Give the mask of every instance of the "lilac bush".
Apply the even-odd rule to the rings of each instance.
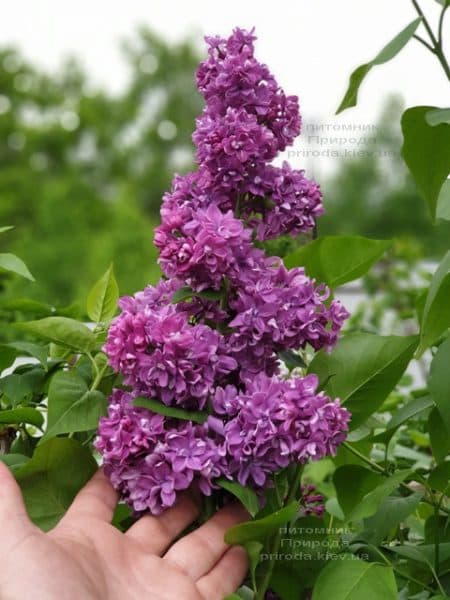
[[[319,389],[316,375],[286,376],[281,373],[280,353],[308,348],[330,350],[335,344],[348,313],[323,284],[308,277],[302,268],[287,269],[280,258],[266,255],[259,242],[281,236],[312,232],[317,217],[323,212],[319,185],[285,162],[280,168],[269,163],[299,135],[301,122],[297,96],[286,96],[267,67],[254,58],[254,34],[237,28],[229,38],[208,37],[208,58],[200,64],[197,74],[198,88],[206,102],[193,134],[198,168],[194,173],[175,176],[171,191],[164,196],[155,241],[164,278],[157,285],[120,300],[121,313],[111,325],[104,349],[114,370],[122,375],[123,389],[116,388],[110,397],[108,415],[101,419],[96,445],[111,481],[134,510],[157,514],[174,504],[178,493],[196,482],[203,494],[210,495],[221,477],[256,490],[262,499],[265,490],[273,485],[273,475],[292,464],[301,464],[336,452],[337,446],[344,440],[350,415],[346,409]],[[137,397],[160,402],[160,406],[175,409],[170,414],[135,405]],[[321,513],[320,497],[304,490],[309,513]]]

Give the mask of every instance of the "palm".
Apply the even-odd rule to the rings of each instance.
[[[142,517],[125,535],[109,524],[117,500],[115,492],[100,470],[79,494],[63,519],[50,533],[44,534],[29,521],[25,511],[19,489],[7,470],[0,464],[0,521],[2,525],[2,568],[0,574],[0,595],[3,600],[13,600],[29,596],[36,600],[67,599],[148,599],[219,600],[236,589],[245,574],[246,562],[244,550],[238,547],[228,548],[222,539],[227,528],[246,516],[241,507],[231,506],[222,510],[196,531],[171,545],[173,540],[197,517],[197,507],[190,496],[185,495],[176,506],[157,518],[149,516]]]

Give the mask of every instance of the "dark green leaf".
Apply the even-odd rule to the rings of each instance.
[[[307,275],[334,288],[348,282],[359,278],[366,273],[391,245],[391,241],[375,240],[357,236],[331,236],[318,239],[300,248],[284,258],[285,265],[289,268],[300,266],[304,267]]]
[[[344,97],[336,113],[337,114],[348,108],[356,105],[358,92],[360,85],[364,78],[373,66],[379,65],[389,61],[396,56],[413,36],[422,19],[418,18],[413,21],[385,46],[373,60],[360,66],[354,70],[350,77],[349,85]]]
[[[27,298],[17,298],[19,299],[3,300],[0,303],[0,307],[5,310],[12,311],[17,311],[26,314],[30,314],[36,317],[44,317],[52,315],[56,310],[53,306]]]
[[[83,324],[75,320],[69,318],[56,316],[57,317],[50,317],[39,320],[20,323],[15,324],[15,326],[28,333],[40,338],[71,349],[75,351],[88,352],[94,347],[96,341],[93,333]]]
[[[11,366],[14,362],[17,354],[13,348],[8,345],[0,345],[0,375],[7,368]]]
[[[425,350],[437,340],[447,329],[450,325],[450,303],[448,300],[450,296],[450,250],[442,260],[432,279],[426,298],[421,321],[420,343],[416,355],[421,356]]]
[[[37,359],[42,365],[47,370],[48,347],[28,342],[20,341],[8,343],[8,346],[16,350],[21,353],[31,356]]]
[[[17,274],[21,276],[34,282],[35,280],[34,278],[23,261],[13,254],[7,253],[0,253],[0,269]]]
[[[362,533],[357,535],[357,539],[363,539],[369,543],[378,546],[386,537],[391,530],[403,521],[416,510],[422,498],[422,493],[415,493],[407,497],[395,496],[389,496],[385,498],[374,515],[364,520],[364,529]]]
[[[48,391],[48,423],[44,439],[64,433],[73,433],[96,429],[100,417],[106,413],[107,402],[105,396],[97,390],[91,391],[82,377],[73,372],[60,371],[53,376]]]
[[[307,366],[301,356],[295,352],[291,350],[287,350],[279,353],[278,355],[280,359],[284,362],[289,369],[300,368],[304,368]]]
[[[199,411],[193,411],[185,410],[164,405],[163,403],[158,400],[140,397],[137,397],[133,402],[134,405],[140,407],[145,408],[154,412],[165,416],[183,420],[187,420],[199,423],[204,423],[208,417],[208,413]]]
[[[428,429],[430,437],[430,442],[433,454],[437,463],[444,462],[450,453],[450,432],[447,428],[438,409],[434,408],[429,415],[428,424]]]
[[[402,117],[402,128],[404,139],[402,150],[403,157],[415,181],[419,191],[428,204],[433,221],[436,216],[436,209],[439,193],[450,172],[450,125],[446,123],[431,126],[426,119],[426,114],[437,108],[429,106],[420,106],[407,109]]]
[[[443,462],[435,467],[430,474],[428,479],[428,483],[433,489],[438,490],[442,492],[446,492],[448,487],[450,484],[450,462]]]
[[[408,470],[400,470],[390,477],[386,478],[363,467],[358,465],[345,465],[338,468],[334,474],[333,480],[336,490],[338,502],[344,513],[348,521],[356,521],[368,518],[375,514],[383,502],[412,472]]]
[[[27,423],[35,426],[41,428],[43,424],[44,420],[42,413],[35,409],[30,407],[22,407],[8,410],[0,410],[0,423],[9,424],[14,424]]]
[[[228,530],[225,535],[225,541],[229,544],[243,544],[252,541],[263,541],[281,527],[296,517],[299,507],[298,502],[293,502],[287,506],[281,509],[264,518],[239,524]]]
[[[324,388],[327,393],[333,397],[339,397],[345,404],[352,414],[351,428],[356,429],[373,413],[378,409],[400,379],[413,355],[418,341],[416,336],[403,337],[391,336],[386,337],[363,333],[356,333],[344,336],[330,355],[322,351],[317,354],[310,365],[308,371],[317,374],[321,382],[327,382]]]
[[[30,461],[18,470],[15,475],[22,491],[29,516],[41,529],[48,530],[55,526],[70,505],[75,495],[97,470],[96,462],[88,449],[82,446],[76,440],[68,438],[54,438],[38,447]]]
[[[119,296],[119,291],[117,282],[115,278],[112,263],[109,268],[93,287],[88,295],[87,304],[87,315],[96,323],[104,321],[109,321],[114,315],[117,309],[117,303]]]
[[[393,569],[389,567],[367,562],[357,559],[347,554],[345,560],[330,561],[321,572],[314,588],[312,600],[397,600],[397,589]]]
[[[33,381],[23,375],[13,373],[0,379],[0,390],[10,401],[14,407],[33,392]]]
[[[237,498],[238,498],[243,505],[252,516],[256,515],[260,508],[258,498],[254,490],[243,486],[236,482],[222,478],[215,481],[219,486],[233,494]]]
[[[450,337],[440,345],[431,363],[428,385],[431,396],[435,403],[446,426],[448,431],[450,431]]]

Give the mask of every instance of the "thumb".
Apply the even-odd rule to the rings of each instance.
[[[30,523],[26,510],[24,502],[20,488],[7,466],[0,460],[0,523],[2,523],[2,529],[9,523],[16,523],[20,522],[23,524]]]

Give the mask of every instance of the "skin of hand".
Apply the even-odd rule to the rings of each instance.
[[[190,493],[183,493],[176,505],[157,517],[146,515],[141,518],[124,534],[110,524],[117,501],[117,494],[100,469],[78,494],[65,515],[55,528],[48,533],[44,533],[31,522],[27,514],[20,489],[6,466],[0,462],[0,599],[5,600],[21,600],[25,598],[36,600],[220,600],[237,589],[245,575],[248,564],[245,550],[239,546],[230,547],[224,541],[224,534],[228,528],[249,518],[241,505],[230,505],[220,510],[210,519],[193,532],[172,543],[198,515],[198,507]]]

